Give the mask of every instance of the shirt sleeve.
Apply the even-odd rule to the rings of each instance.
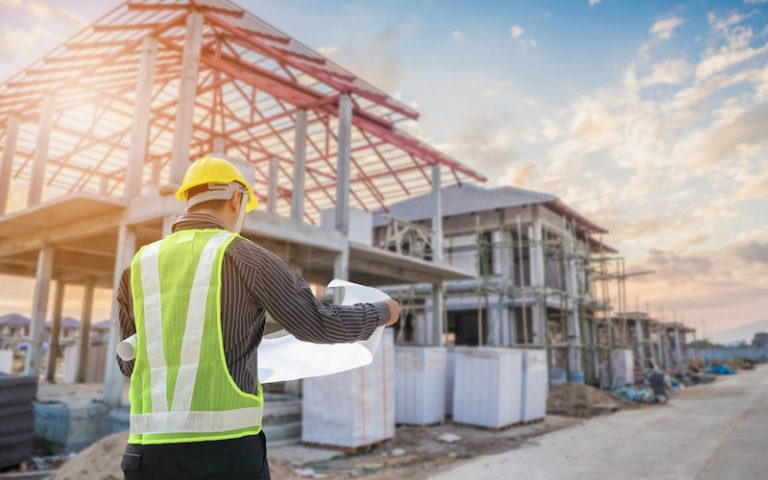
[[[390,309],[385,302],[363,303],[347,306],[335,305],[318,301],[314,296],[306,281],[300,276],[284,261],[270,252],[252,244],[245,255],[235,255],[234,260],[241,278],[248,286],[254,301],[263,306],[273,319],[299,340],[315,343],[346,343],[369,338],[377,327],[388,323],[390,316]]]
[[[120,286],[117,295],[117,299],[119,307],[120,340],[124,340],[132,335],[136,333],[132,304],[132,296],[130,286],[130,267],[124,270],[121,277]],[[122,373],[127,377],[130,377],[133,371],[134,361],[124,361],[116,355],[116,360]]]

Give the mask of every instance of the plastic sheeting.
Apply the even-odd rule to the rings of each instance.
[[[368,340],[353,343],[331,344],[316,344],[302,341],[289,334],[279,334],[271,338],[263,338],[258,350],[258,374],[261,384],[330,375],[370,365],[380,342],[385,327],[378,327]],[[349,305],[382,301],[390,297],[377,289],[338,279],[334,279],[328,284],[327,288],[343,288],[344,293],[342,305]],[[125,361],[134,359],[135,343],[135,334],[119,344],[117,348],[118,355]]]

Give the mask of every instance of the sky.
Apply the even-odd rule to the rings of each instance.
[[[580,0],[535,2],[404,0],[365,1],[357,0],[241,0],[238,4],[420,111],[422,117],[405,128],[489,177],[489,186],[509,185],[552,193],[611,232],[603,241],[621,251],[631,271],[654,270],[654,275],[633,277],[628,284],[629,306],[649,304],[653,314],[681,320],[712,335],[768,318],[768,0],[724,1]],[[118,2],[98,1],[0,0],[0,79],[6,79]],[[78,315],[79,293],[74,288],[64,312]],[[108,292],[100,292],[96,312],[106,317],[109,307]],[[0,312],[28,304],[0,300]],[[0,292],[15,281],[0,277]]]

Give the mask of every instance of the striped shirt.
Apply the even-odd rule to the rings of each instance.
[[[318,302],[307,283],[282,259],[251,241],[237,237],[226,248],[222,267],[221,314],[222,335],[228,370],[239,388],[246,393],[258,393],[257,362],[257,350],[264,333],[267,311],[275,321],[300,340],[316,343],[344,343],[367,339],[378,326],[387,324],[391,312],[385,302],[363,303],[350,306],[341,306]],[[119,305],[119,320],[122,340],[135,333],[129,267],[123,272],[117,297]],[[173,226],[173,231],[216,228],[225,229],[220,220],[212,215],[201,213],[189,213],[180,217]],[[133,370],[133,361],[125,362],[117,358],[120,368],[124,375],[130,376]]]

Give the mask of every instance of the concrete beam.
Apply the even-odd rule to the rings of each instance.
[[[111,406],[120,406],[122,399],[123,385],[125,380],[115,360],[114,353],[121,338],[119,323],[119,305],[116,299],[116,293],[119,289],[122,272],[131,262],[136,249],[136,237],[134,229],[126,225],[121,225],[119,229],[113,282],[113,293],[111,319],[105,369],[104,392],[104,402]]]
[[[42,353],[42,346],[45,335],[45,319],[46,319],[50,285],[52,276],[54,252],[53,248],[49,247],[45,247],[39,251],[33,297],[33,305],[31,317],[30,341],[25,362],[24,375],[39,376],[40,360]]]
[[[10,115],[6,122],[2,159],[0,166],[0,216],[4,215],[7,211],[7,206],[10,193],[10,183],[12,174],[12,170],[20,121],[18,115]]]
[[[335,229],[341,232],[346,236],[349,230],[350,184],[351,142],[352,102],[349,95],[342,95],[339,99],[338,153],[337,162],[336,196],[335,217]]]
[[[81,383],[85,383],[89,351],[94,293],[96,280],[95,277],[88,277],[87,282],[85,286],[82,306],[81,321],[79,332],[78,354],[78,365],[76,382]],[[112,356],[107,354],[108,361],[112,361]]]
[[[31,175],[28,193],[27,207],[37,205],[41,202],[49,147],[53,120],[53,108],[55,100],[52,95],[48,94],[44,98],[42,105],[39,123],[37,131],[37,136]]]
[[[304,214],[305,192],[306,160],[307,130],[307,113],[305,109],[301,109],[296,112],[294,143],[294,160],[293,179],[291,203],[291,219],[299,221],[303,221]]]
[[[139,65],[139,69],[130,141],[128,151],[124,194],[128,199],[141,194],[141,188],[145,163],[145,156],[147,151],[150,120],[150,113],[158,46],[157,38],[152,37],[145,37],[142,43]]]
[[[334,259],[334,279],[349,280],[349,252],[348,248],[344,248]],[[343,288],[335,288],[333,291],[333,298],[334,304],[341,304],[343,300]]]
[[[432,166],[432,227],[433,233],[432,238],[433,260],[436,263],[442,263],[443,257],[443,226],[441,176],[441,164],[436,164]]]
[[[171,158],[170,183],[174,186],[180,185],[189,163],[189,155],[193,128],[194,114],[200,56],[204,18],[202,14],[192,10],[187,17],[186,27],[183,50],[174,134]]]
[[[60,345],[60,330],[63,306],[65,287],[65,283],[61,281],[57,281],[54,297],[54,309],[52,317],[52,325],[49,343],[48,362],[46,370],[46,380],[51,383],[55,383],[55,375]]]
[[[272,156],[269,161],[269,171],[267,199],[267,210],[269,214],[277,214],[278,190],[279,178],[278,157]]]
[[[644,335],[642,321],[639,319],[635,319],[635,327],[637,343],[637,347],[638,359],[643,371],[646,367],[646,354],[644,344]]]
[[[285,217],[275,215],[271,215],[264,211],[256,210],[247,215],[244,228],[244,233],[260,236],[334,252],[340,252],[347,248],[345,237],[338,232],[321,228],[305,223],[300,223]]]

